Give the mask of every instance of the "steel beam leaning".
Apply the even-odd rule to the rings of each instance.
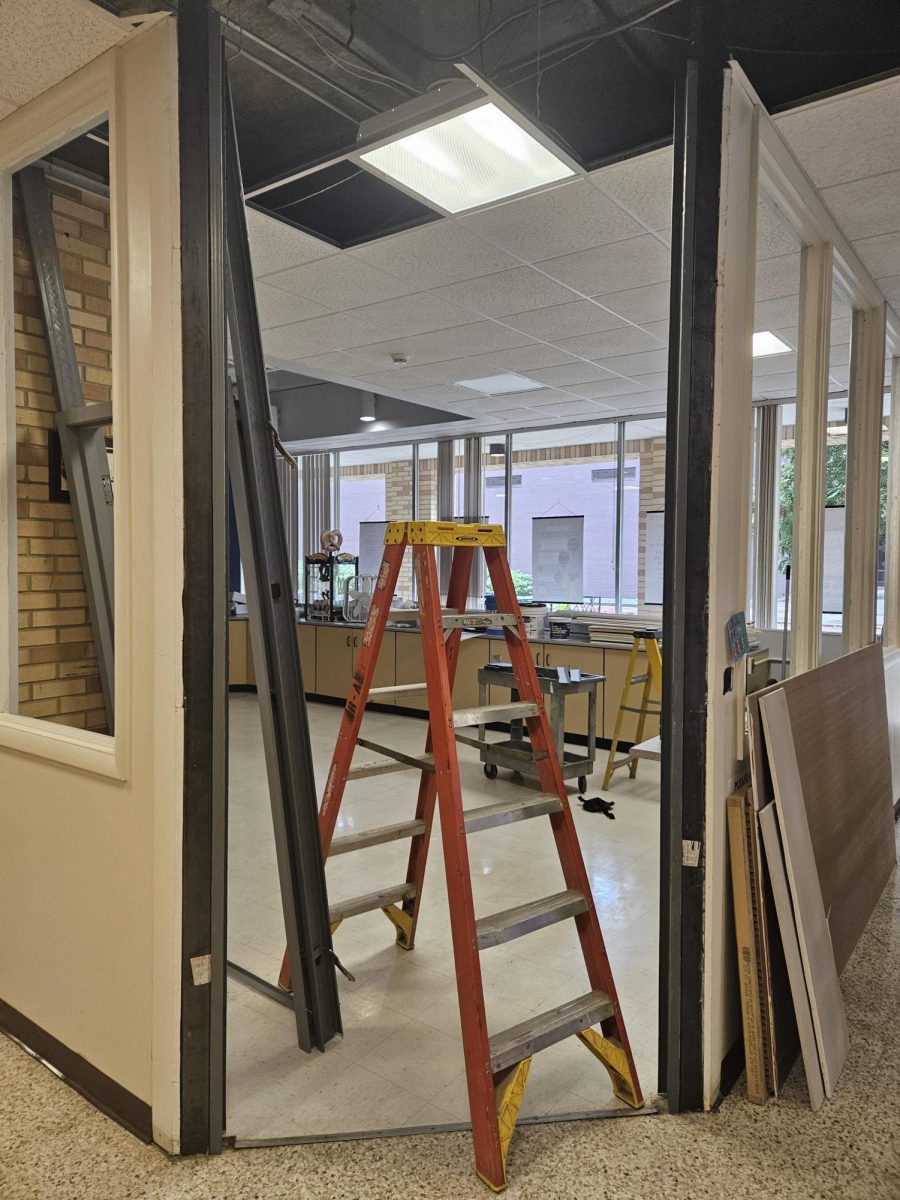
[[[301,1049],[323,1048],[341,1029],[341,1024],[318,820],[316,789],[297,637],[294,598],[296,588],[289,568],[274,452],[274,436],[255,298],[234,118],[226,83],[226,220],[226,305],[236,377],[233,402],[228,405],[229,467],[246,581],[251,642],[260,684],[258,690],[298,1039]]]
[[[58,408],[56,423],[68,481],[109,732],[114,732],[114,542],[113,493],[104,432],[91,418],[101,415],[111,421],[111,405],[85,405],[52,217],[51,202],[44,171],[38,166],[27,166],[16,175],[20,192],[42,308]]]

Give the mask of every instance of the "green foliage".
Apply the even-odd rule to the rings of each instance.
[[[520,599],[526,597],[531,597],[533,585],[532,575],[518,570],[512,570],[511,573],[514,586],[517,595]],[[485,584],[485,594],[489,595],[493,594],[493,588],[489,579]]]
[[[795,447],[783,447],[781,458],[779,484],[779,537],[778,548],[779,556],[778,569],[782,574],[792,561],[793,549],[793,511],[795,468]],[[840,506],[846,504],[846,475],[847,449],[845,445],[829,445],[826,449],[825,476],[825,506]],[[882,448],[879,512],[881,529],[885,528],[887,505],[887,464],[888,443],[883,441]]]

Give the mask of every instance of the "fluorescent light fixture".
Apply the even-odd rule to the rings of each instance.
[[[393,135],[382,144],[360,151],[358,157],[365,166],[445,212],[456,213],[482,206],[572,177],[576,172],[511,116],[482,94],[473,104],[471,84],[455,104],[468,103],[464,111],[446,112],[447,102],[458,93],[448,87],[440,108],[435,100],[421,98],[390,113]],[[366,140],[367,127],[378,128],[376,117],[361,128],[361,137]],[[433,106],[431,119],[423,112],[422,101]],[[396,129],[396,123],[406,124],[406,129]]]
[[[360,414],[359,418],[361,422],[373,422],[376,420],[375,407],[375,397],[373,393],[364,392],[361,396],[360,405]]]
[[[754,358],[771,356],[791,352],[793,348],[770,331],[762,331],[753,333],[752,346],[752,354]]]
[[[473,379],[456,381],[455,386],[462,387],[479,392],[486,395],[501,395],[542,389],[545,385],[541,383],[513,373],[502,373],[496,375]]]

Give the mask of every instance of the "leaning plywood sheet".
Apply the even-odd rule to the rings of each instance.
[[[727,817],[743,1032],[748,1099],[753,1103],[765,1104],[770,1091],[768,1039],[767,967],[762,963],[761,916],[758,904],[759,865],[756,859],[756,816],[748,790],[744,790],[727,797]]]
[[[759,695],[759,704],[767,705],[771,695],[782,692],[786,700],[818,875],[839,974],[844,969],[895,866],[892,783],[885,689],[883,647],[874,645],[792,678]]]
[[[811,1107],[815,1111],[821,1107],[825,1095],[811,1012],[783,858],[774,802],[770,804],[758,814],[771,887],[778,918],[781,937],[792,996]]]
[[[784,860],[820,1060],[826,1096],[832,1095],[849,1051],[849,1035],[835,960],[806,813],[787,697],[783,689],[778,689],[760,700],[769,764],[772,777]]]

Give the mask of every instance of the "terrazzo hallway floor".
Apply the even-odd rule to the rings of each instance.
[[[900,1031],[896,1006],[900,991],[900,895],[895,874],[841,981],[851,1030],[851,1053],[835,1095],[816,1115],[809,1110],[801,1070],[795,1068],[783,1097],[760,1108],[746,1103],[742,1079],[716,1113],[520,1127],[511,1147],[509,1200],[825,1200],[896,1200],[900,1195]],[[4,1200],[421,1200],[481,1200],[490,1194],[472,1175],[470,1138],[461,1133],[227,1152],[215,1158],[172,1160],[123,1131],[12,1042],[0,1037],[0,1197]]]
[[[469,1119],[441,844],[437,827],[432,837],[415,949],[408,953],[395,946],[392,927],[378,910],[346,921],[335,933],[335,950],[356,981],[338,977],[345,1037],[334,1040],[323,1054],[298,1051],[292,1012],[232,981],[228,998],[227,1132],[241,1139],[320,1135],[453,1123]],[[572,791],[572,806],[642,1085],[649,1097],[656,1091],[658,907],[659,776],[656,764],[644,762],[635,781],[619,773],[609,797],[615,800],[616,821],[582,811]],[[236,693],[230,703],[229,958],[274,982],[285,943],[256,696]],[[573,921],[567,921],[481,953],[489,1030],[498,1031],[590,990]],[[471,835],[467,841],[478,917],[565,889],[548,819],[539,818]],[[623,1107],[613,1096],[606,1071],[574,1038],[535,1056],[521,1115],[540,1116]],[[337,833],[393,823],[414,815],[418,775],[413,772],[373,777],[348,785]],[[409,841],[400,841],[332,858],[326,867],[331,902],[399,883],[405,876]],[[474,749],[459,746],[465,807],[476,807],[525,794],[502,770],[496,781],[486,780]],[[424,748],[425,721],[400,715],[368,713],[364,735],[414,753]],[[319,794],[323,786],[343,708],[313,703],[308,707]],[[355,762],[374,760],[373,752],[359,750]],[[593,775],[588,795],[598,792],[600,774]]]

